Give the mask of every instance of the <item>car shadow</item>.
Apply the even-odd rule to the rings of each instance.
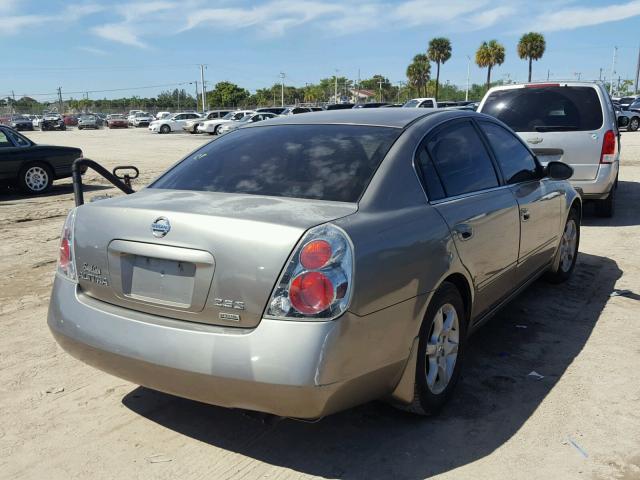
[[[16,188],[12,187],[6,187],[0,188],[0,202],[34,198],[51,197],[63,195],[73,194],[73,183],[54,183],[49,190],[41,194],[27,194]],[[113,187],[107,185],[89,184],[83,184],[83,190],[85,193],[94,191],[98,191],[112,189]]]
[[[614,216],[611,218],[603,218],[595,216],[595,204],[592,202],[585,202],[584,214],[582,221],[582,226],[597,227],[631,226],[640,224],[640,216],[637,209],[640,204],[640,183],[627,181],[619,181]]]
[[[132,411],[182,435],[271,464],[314,476],[350,479],[421,479],[457,468],[485,457],[505,443],[520,429],[550,392],[585,345],[622,272],[612,259],[581,253],[574,275],[566,284],[558,285],[536,282],[475,334],[470,343],[461,379],[451,403],[436,417],[426,418],[399,411],[384,403],[374,402],[333,415],[314,423],[265,416],[208,405],[137,387],[123,398],[122,403]]]

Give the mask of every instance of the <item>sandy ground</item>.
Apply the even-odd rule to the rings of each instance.
[[[579,261],[573,280],[559,287],[538,282],[474,337],[455,400],[439,417],[426,419],[411,416],[380,403],[371,403],[314,423],[275,419],[204,405],[143,389],[93,369],[71,358],[56,345],[45,323],[61,225],[72,200],[70,181],[60,181],[48,196],[28,198],[9,193],[0,194],[0,479],[126,478],[131,479],[261,478],[278,479],[317,477],[356,479],[418,479],[432,477],[444,479],[640,479],[640,209],[640,133],[623,133],[623,154],[617,215],[611,220],[598,219],[588,210],[584,219]],[[123,131],[37,132],[27,134],[37,142],[80,146],[87,156],[110,166],[131,163],[142,168],[140,186],[209,138],[178,134],[159,136],[132,129]],[[93,190],[87,197],[107,191],[91,180]],[[614,289],[629,290],[626,296],[609,297]],[[545,377],[537,381],[527,375],[533,370]]]

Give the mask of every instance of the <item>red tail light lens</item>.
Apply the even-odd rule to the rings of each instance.
[[[615,160],[615,156],[617,149],[617,145],[615,133],[611,129],[605,133],[603,140],[601,155],[600,163],[606,164],[611,163]]]
[[[298,246],[289,259],[275,287],[268,304],[265,315],[270,318],[286,320],[332,320],[343,314],[348,308],[353,288],[353,246],[350,239],[344,230],[332,224],[325,224],[310,229],[303,237]]]
[[[73,239],[75,216],[75,208],[68,215],[62,230],[58,259],[57,272],[67,278],[73,281],[77,281],[77,276],[75,264]]]
[[[68,269],[71,260],[71,256],[70,245],[68,238],[62,238],[60,245],[59,252],[59,265],[61,269],[66,270]]]
[[[308,272],[295,277],[292,282],[289,291],[289,296],[292,306],[301,313],[307,315],[316,314],[325,310],[330,306],[334,298],[334,286],[327,276],[319,272]]]
[[[332,249],[330,244],[325,240],[315,240],[306,244],[303,248],[300,254],[300,261],[303,267],[312,270],[322,268],[328,263],[332,256]]]

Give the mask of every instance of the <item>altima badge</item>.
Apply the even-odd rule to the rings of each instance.
[[[154,236],[158,238],[161,238],[167,235],[171,228],[169,220],[165,217],[158,217],[151,225],[151,229]]]

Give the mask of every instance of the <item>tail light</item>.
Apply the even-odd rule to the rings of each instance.
[[[304,236],[288,262],[275,288],[268,305],[266,315],[271,318],[296,320],[303,319],[314,319],[331,320],[345,312],[349,304],[353,284],[353,249],[350,239],[342,229],[332,225],[321,225],[308,231]]]
[[[74,227],[76,210],[74,209],[70,211],[67,217],[62,230],[59,251],[57,270],[58,273],[73,281],[77,281],[77,274],[74,251]]]
[[[600,163],[605,164],[612,163],[615,159],[616,154],[617,150],[617,145],[616,136],[613,130],[608,130],[604,135],[601,153]]]

